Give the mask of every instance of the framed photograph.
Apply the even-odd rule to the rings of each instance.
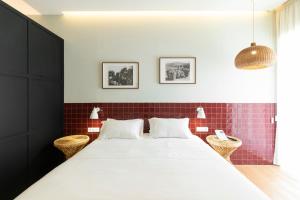
[[[196,58],[194,57],[161,57],[159,58],[159,62],[160,70],[159,68],[160,75],[159,79],[161,84],[196,84]]]
[[[102,62],[102,88],[105,89],[138,89],[139,87],[139,63],[137,62]]]

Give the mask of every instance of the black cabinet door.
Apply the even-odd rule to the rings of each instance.
[[[14,12],[8,9],[1,5],[0,6],[0,64],[0,72],[7,73],[17,73],[21,74],[27,72],[27,20],[23,18]]]
[[[62,86],[61,81],[57,81],[40,79],[32,79],[30,82],[30,91],[29,95],[30,103],[30,111],[29,109],[30,116],[30,120],[29,151],[30,175],[30,182],[33,182],[40,178],[43,175],[55,167],[61,160],[60,152],[57,151],[53,145],[53,141],[58,138],[63,134],[62,97]]]
[[[28,28],[29,52],[29,69],[31,74],[39,76],[44,77],[60,80],[62,75],[61,72],[61,40],[57,37],[33,23],[29,23]]]
[[[63,134],[63,80],[63,40],[59,38],[35,23],[29,22],[28,27],[28,47],[29,69],[31,78],[30,82],[29,99],[29,124],[30,130],[28,147],[29,151],[29,166],[30,182],[34,182],[47,172],[55,167],[62,159],[59,152],[53,147],[53,141]]]

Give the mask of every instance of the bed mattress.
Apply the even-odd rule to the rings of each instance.
[[[97,139],[77,154],[57,167],[26,190],[15,199],[20,200],[129,200],[255,200],[265,200],[269,198],[230,164],[221,157],[199,138],[195,136],[190,139],[178,139],[174,138],[152,139],[146,135],[137,140],[129,139]]]

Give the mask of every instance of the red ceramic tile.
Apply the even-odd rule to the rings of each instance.
[[[236,103],[66,103],[64,106],[64,130],[66,135],[73,134],[87,134],[87,127],[101,127],[101,121],[108,118],[125,119],[142,118],[146,120],[144,129],[147,133],[149,130],[149,124],[146,119],[153,117],[190,117],[190,128],[192,132],[204,140],[207,135],[214,134],[214,129],[223,129],[228,135],[232,135],[238,137],[243,141],[243,145],[232,155],[232,162],[235,164],[272,164],[274,154],[274,150],[276,125],[271,123],[270,119],[276,115],[276,104],[270,103],[250,103],[246,104]],[[104,111],[99,113],[100,120],[90,120],[89,116],[92,110],[96,106],[100,107]],[[204,107],[207,119],[196,119],[196,108],[200,106]],[[195,132],[197,126],[209,126],[209,132],[204,134]],[[97,134],[89,134],[92,140],[97,139]]]

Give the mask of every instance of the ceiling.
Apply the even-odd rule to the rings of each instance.
[[[14,7],[23,4],[27,4],[27,7],[31,7],[32,9],[40,14],[47,15],[53,15],[62,14],[63,11],[130,11],[137,10],[141,11],[145,10],[152,11],[150,10],[187,11],[248,11],[252,9],[252,0],[3,0],[6,2],[14,6]],[[261,11],[265,11],[272,10],[280,5],[287,0],[255,0],[255,10]]]

